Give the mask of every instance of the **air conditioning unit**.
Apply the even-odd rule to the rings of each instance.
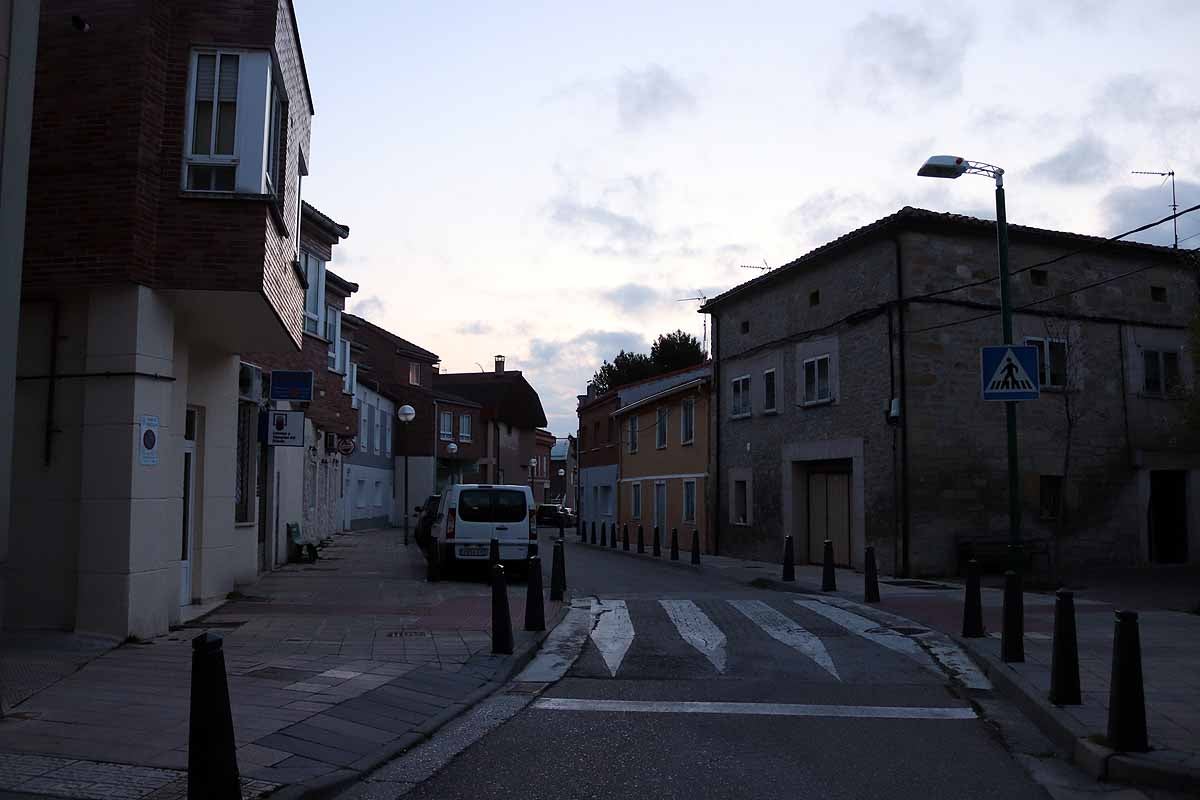
[[[239,399],[257,404],[261,403],[263,399],[263,377],[261,367],[242,362],[239,371]]]

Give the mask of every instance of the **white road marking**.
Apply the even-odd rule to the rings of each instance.
[[[726,636],[692,600],[659,600],[660,604],[676,627],[681,637],[705,656],[713,665],[719,673],[724,673],[726,665]]]
[[[971,707],[911,707],[787,704],[731,702],[687,702],[552,698],[540,698],[534,702],[533,708],[543,710],[589,712],[670,713],[749,715],[840,718],[932,720],[972,720],[978,717]]]
[[[826,618],[843,628],[867,640],[886,648],[909,657],[937,673],[937,667],[928,654],[916,641],[904,635],[881,627],[878,622],[845,609],[837,608],[819,601],[807,600],[794,600],[796,604]]]
[[[625,601],[618,600],[598,601],[593,601],[591,612],[596,621],[590,636],[600,652],[611,674],[615,677],[621,663],[633,641],[635,634]]]
[[[796,650],[811,659],[839,680],[841,680],[833,661],[820,639],[791,619],[762,601],[754,600],[729,600],[728,602],[774,639]]]
[[[563,622],[556,627],[547,638],[536,656],[524,670],[517,676],[516,680],[526,682],[554,682],[562,678],[577,659],[588,638],[593,619],[592,604],[588,601],[574,601]]]

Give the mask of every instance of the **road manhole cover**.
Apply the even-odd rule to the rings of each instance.
[[[386,633],[386,638],[424,638],[430,635],[428,631],[418,630],[403,630],[399,631],[391,631]]]

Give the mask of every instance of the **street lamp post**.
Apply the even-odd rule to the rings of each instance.
[[[538,462],[537,458],[535,457],[529,459],[529,475],[531,491],[533,494],[535,503],[537,502],[536,495],[536,490],[534,484],[535,473]]]
[[[415,419],[416,415],[415,409],[410,405],[404,404],[397,411],[397,418],[403,425],[405,431],[404,440],[404,478],[403,497],[404,519],[404,544],[407,548],[409,541],[410,512],[408,487],[409,483],[408,466],[408,446],[409,438],[407,434],[408,425]]]
[[[566,498],[566,486],[564,478],[566,474],[566,470],[560,467],[557,471],[557,475],[560,479],[560,484],[562,488],[562,498],[564,502]]]
[[[1010,346],[1013,342],[1012,315],[1009,281],[1008,238],[1003,180],[1004,170],[998,166],[966,160],[960,157],[943,155],[929,157],[918,172],[918,176],[955,179],[964,174],[983,175],[994,179],[995,191],[998,259],[1003,343]],[[1022,544],[1017,428],[1016,417],[1016,401],[1005,401],[1007,435],[1009,514],[1009,541],[1010,557],[1015,569],[1020,565]]]

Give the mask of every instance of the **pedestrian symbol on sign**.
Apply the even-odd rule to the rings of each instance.
[[[1037,399],[1040,395],[1037,347],[1008,345],[981,348],[981,364],[982,394],[983,400],[1000,401],[1012,401]]]

